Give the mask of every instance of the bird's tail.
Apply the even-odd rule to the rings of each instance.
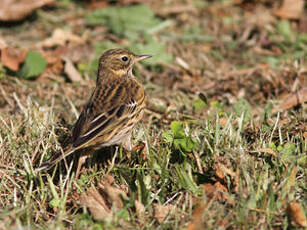
[[[68,145],[62,150],[53,155],[52,157],[37,168],[36,167],[35,172],[38,172],[48,170],[54,166],[57,163],[71,154],[77,150],[78,149],[73,148],[72,145]]]

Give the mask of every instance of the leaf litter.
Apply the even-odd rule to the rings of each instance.
[[[55,3],[55,0],[6,0],[0,2],[0,21],[19,21],[30,15],[33,11],[46,5],[50,5]]]

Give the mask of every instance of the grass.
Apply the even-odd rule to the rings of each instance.
[[[135,133],[135,143],[144,142],[146,146],[145,159],[140,150],[127,155],[121,148],[116,156],[112,156],[102,164],[100,170],[96,171],[90,166],[87,171],[78,181],[74,181],[73,174],[60,170],[57,174],[54,170],[50,175],[34,175],[33,170],[33,157],[38,157],[40,162],[60,147],[57,132],[67,133],[67,129],[59,125],[57,109],[52,105],[40,105],[29,97],[24,105],[17,96],[13,96],[17,112],[8,118],[1,117],[1,151],[7,154],[2,154],[1,177],[1,218],[6,229],[17,227],[53,229],[57,227],[63,228],[84,229],[88,228],[97,229],[125,227],[124,223],[128,221],[131,228],[160,229],[181,228],[192,218],[193,207],[200,203],[206,204],[203,210],[204,228],[215,229],[221,226],[236,226],[244,229],[289,228],[291,224],[286,213],[287,206],[292,200],[306,201],[306,183],[305,179],[306,167],[306,143],[301,135],[292,135],[288,132],[283,132],[283,126],[279,125],[281,117],[274,115],[267,118],[276,120],[269,125],[261,127],[258,132],[252,131],[253,118],[245,119],[245,112],[238,116],[233,113],[222,117],[218,114],[209,118],[188,120],[177,118],[183,122],[172,122],[172,130],[167,125],[160,127],[150,123],[140,126]],[[77,199],[91,187],[106,180],[108,176],[114,177],[114,187],[122,185],[128,197],[121,209],[111,211],[108,221],[95,222],[89,212],[80,205]],[[158,224],[153,205],[160,205],[165,208],[171,205],[172,210],[163,222]],[[220,198],[218,193],[210,196],[203,184],[215,184],[219,181],[224,190]],[[135,199],[144,205],[146,218],[141,222],[135,215]],[[69,115],[74,118],[74,112],[70,109]],[[221,125],[221,118],[225,118],[225,122]],[[150,121],[155,118],[149,113]],[[187,147],[187,142],[192,143]]]
[[[171,20],[169,31],[159,31],[158,36],[174,60],[156,65],[136,66],[137,77],[145,86],[148,97],[148,105],[143,121],[134,131],[133,145],[140,146],[137,150],[130,152],[112,147],[100,150],[89,159],[80,178],[74,179],[76,159],[71,157],[46,173],[34,173],[35,167],[45,161],[65,143],[75,122],[95,83],[95,79],[89,77],[86,84],[64,81],[62,73],[51,79],[43,77],[33,80],[20,79],[0,64],[1,85],[0,112],[0,229],[197,229],[304,229],[297,221],[307,207],[306,176],[307,161],[306,120],[306,103],[301,102],[286,109],[277,109],[285,103],[285,98],[305,87],[306,78],[306,52],[305,33],[293,32],[289,23],[281,20],[269,21],[262,27],[251,19],[246,21],[243,8],[231,4],[227,7],[221,2],[202,4],[195,2],[196,11],[187,15],[162,15],[162,20]],[[81,30],[90,29],[89,38],[101,44],[99,51],[106,48],[106,40],[111,44],[125,46],[127,38],[117,38],[109,32],[103,34],[104,38],[99,37],[100,26],[86,27],[86,22]],[[47,21],[62,10],[62,6],[49,12],[41,11],[33,25],[34,29],[38,26],[41,30],[52,31],[54,24]],[[90,74],[92,63],[81,59],[76,62],[83,72]],[[5,38],[13,38],[8,27],[0,34]],[[85,53],[92,57],[91,44],[86,44]],[[74,2],[69,2],[70,7],[77,7],[79,11],[85,10]],[[241,21],[242,32],[233,21]],[[246,37],[251,25],[256,30]],[[41,28],[40,19],[49,26]],[[28,27],[24,32],[21,25],[19,29],[29,36]],[[15,44],[23,44],[17,35]],[[148,3],[154,10],[157,3]],[[73,19],[67,26],[74,28]],[[269,40],[264,44],[263,37]],[[32,43],[30,38],[25,44]]]

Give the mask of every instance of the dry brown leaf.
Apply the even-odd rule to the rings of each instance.
[[[122,190],[111,185],[107,183],[105,184],[99,184],[99,186],[105,194],[107,198],[109,204],[113,204],[111,205],[117,210],[123,207],[123,199],[128,200],[127,194]]]
[[[88,44],[84,43],[85,44],[77,44],[79,45],[74,44],[70,44],[66,46],[61,46],[61,48],[67,48],[67,52],[65,57],[68,57],[71,61],[75,63],[79,63],[82,60],[89,60],[94,58],[95,54],[94,55],[95,51],[94,48],[90,47]]]
[[[5,40],[0,37],[0,50],[6,48],[7,46],[7,44]]]
[[[274,12],[275,15],[281,18],[288,19],[300,19],[303,14],[304,6],[304,0],[283,0],[282,6]]]
[[[219,167],[215,167],[215,173],[218,178],[224,181],[225,180],[225,176],[223,172]]]
[[[244,13],[244,17],[248,22],[249,25],[257,25],[258,28],[265,28],[271,24],[273,24],[276,22],[276,18],[272,15],[271,9],[266,7],[261,4],[256,4],[254,10],[252,11],[245,11]]]
[[[28,16],[29,15],[36,9],[41,7],[45,5],[49,5],[55,2],[55,0],[6,0],[4,1],[0,1],[0,21],[16,21],[21,20]]]
[[[307,87],[303,88],[297,92],[289,95],[288,96],[281,104],[272,110],[273,113],[275,113],[279,111],[284,111],[290,109],[299,104],[303,103],[307,101]]]
[[[63,72],[64,67],[63,63],[61,59],[60,59],[58,60],[57,60],[51,64],[48,64],[48,65],[45,72],[47,72],[59,75],[60,74]]]
[[[235,176],[235,172],[231,169],[233,168],[228,168],[222,163],[217,161],[219,160],[216,158],[216,161],[214,165],[215,173],[218,179],[219,177],[219,180],[225,182],[223,183],[227,183],[227,180],[226,175],[228,175],[232,177],[233,179]]]
[[[234,201],[232,197],[228,195],[228,189],[224,185],[219,182],[216,182],[214,185],[217,190],[218,194],[217,198],[221,201],[228,203],[230,205],[234,205]]]
[[[59,61],[63,61],[62,59],[66,57],[69,57],[69,59],[71,59],[69,55],[69,51],[67,47],[66,46],[64,47],[58,47],[57,49],[53,50],[46,50],[42,51],[45,58],[48,64],[53,64]]]
[[[287,210],[290,216],[292,221],[297,225],[300,227],[307,227],[307,221],[306,214],[305,214],[303,209],[300,203],[295,201],[293,201],[288,205],[288,209]]]
[[[145,208],[143,204],[137,200],[135,200],[135,204],[136,214],[140,222],[144,222],[145,218]]]
[[[74,66],[70,59],[66,58],[64,58],[65,62],[64,71],[67,75],[71,81],[76,82],[83,82],[83,79],[80,74]]]
[[[224,176],[225,174],[229,175],[234,178],[235,176],[235,172],[231,169],[233,168],[227,168],[224,164],[220,163],[218,165],[219,169],[223,172]]]
[[[191,223],[190,221],[187,227],[186,230],[199,230],[203,229],[202,218],[204,211],[206,207],[206,203],[205,205],[202,201],[197,204],[198,205],[194,208],[193,213],[193,217]]]
[[[81,37],[74,34],[70,31],[65,30],[58,28],[54,30],[51,36],[38,44],[38,47],[51,48],[49,47],[60,46],[64,46],[67,42],[71,42],[76,44],[80,44],[84,43],[87,39],[87,35],[86,33]]]
[[[172,206],[173,205],[166,205],[154,204],[154,216],[158,222],[159,223],[161,224],[169,214],[171,210]]]
[[[216,192],[226,192],[229,190],[225,187],[227,186],[225,186],[219,182],[217,182],[213,185]]]
[[[54,50],[50,50],[43,52],[43,55],[48,64],[45,72],[49,73],[53,73],[59,75],[63,72],[64,68],[64,60],[63,62],[62,57],[66,55],[67,52],[64,47],[59,49]]]
[[[224,185],[219,182],[217,182],[213,185],[209,183],[203,185],[202,187],[206,195],[209,199],[216,197],[216,199],[223,202],[227,202],[229,205],[233,205],[234,204],[234,200],[228,195],[228,190]]]
[[[20,64],[24,62],[27,51],[25,50],[18,50],[14,48],[11,48],[7,47],[2,49],[1,50],[1,61],[3,64],[5,66],[14,71],[18,71],[19,69]]]
[[[96,188],[91,187],[87,193],[88,194],[83,194],[81,197],[81,204],[87,207],[90,211],[93,216],[94,219],[97,220],[109,219],[111,217],[110,210],[106,204],[106,202],[105,200],[97,190]]]
[[[128,200],[127,194],[123,190],[119,188],[115,187],[115,185],[111,185],[112,181],[112,176],[104,179],[101,183],[98,184],[98,189],[91,187],[86,194],[81,196],[81,203],[88,208],[90,212],[93,216],[95,220],[101,220],[108,219],[112,218],[112,210],[116,211],[122,208],[124,204],[122,199]],[[124,224],[128,224],[123,222],[122,222]]]
[[[109,185],[113,185],[115,182],[115,180],[113,176],[111,175],[106,175],[105,178],[106,183],[111,184]]]

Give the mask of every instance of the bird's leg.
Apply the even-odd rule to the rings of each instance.
[[[79,156],[78,163],[76,173],[76,181],[79,177],[80,172],[82,168],[82,167],[86,160],[89,156],[92,153],[90,152],[83,153],[85,152],[81,153],[80,158]]]
[[[85,162],[88,156],[89,155],[83,155],[79,157],[78,162],[76,173],[76,181],[79,177],[80,171],[82,166]]]

